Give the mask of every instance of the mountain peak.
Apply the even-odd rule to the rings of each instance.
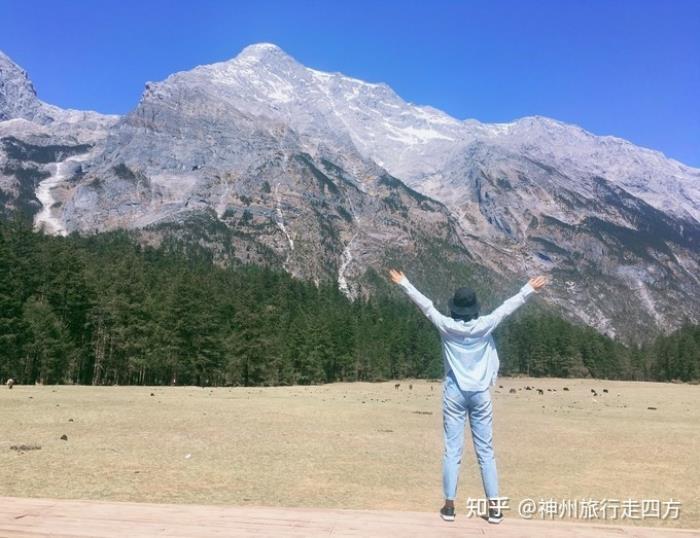
[[[28,76],[26,72],[6,54],[0,50],[0,82],[6,81],[10,79],[19,79],[28,80]]]
[[[34,87],[26,72],[7,55],[0,50],[0,121],[15,118],[33,119],[37,111],[39,104]]]
[[[250,45],[246,47],[236,56],[236,60],[241,60],[260,61],[274,58],[287,59],[291,59],[291,57],[275,44],[263,42]]]
[[[9,65],[14,66],[14,67],[19,69],[19,66],[5,53],[1,50],[0,51],[0,65]]]

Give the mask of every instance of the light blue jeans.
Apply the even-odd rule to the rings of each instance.
[[[445,378],[443,385],[443,415],[444,437],[443,480],[444,497],[448,500],[455,500],[459,473],[463,453],[465,424],[468,416],[476,457],[480,467],[483,486],[487,498],[498,498],[498,478],[493,446],[492,424],[493,408],[489,389],[481,391],[461,391],[451,371]]]

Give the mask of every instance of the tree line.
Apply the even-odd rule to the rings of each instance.
[[[18,219],[0,222],[0,382],[13,378],[17,383],[252,385],[312,384],[339,381],[375,381],[407,377],[440,378],[443,369],[438,334],[421,314],[397,289],[386,289],[369,298],[349,301],[332,282],[312,283],[298,280],[279,270],[252,265],[218,266],[204,250],[192,249],[174,241],[165,241],[158,247],[143,246],[131,232],[122,231],[86,236],[53,237],[32,231],[30,224]],[[500,327],[496,334],[503,373],[550,376],[689,381],[700,379],[700,328],[691,325],[642,347],[627,347],[587,327],[573,324],[539,306],[528,304]]]

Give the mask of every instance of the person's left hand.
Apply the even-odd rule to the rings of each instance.
[[[398,284],[404,277],[405,276],[403,272],[395,269],[390,269],[389,272],[390,279],[396,284]]]

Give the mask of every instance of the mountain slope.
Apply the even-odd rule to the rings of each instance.
[[[387,86],[306,68],[271,43],[249,46],[231,60],[176,73],[159,83],[148,82],[137,108],[122,118],[60,110],[40,102],[22,69],[2,67],[0,117],[0,182],[6,206],[25,208],[49,233],[91,232],[121,227],[144,229],[144,236],[158,242],[168,234],[205,244],[223,258],[279,264],[295,275],[313,279],[333,278],[352,297],[369,290],[364,274],[368,267],[380,269],[390,262],[402,262],[430,291],[441,289],[438,299],[444,299],[453,285],[467,278],[484,290],[522,279],[536,271],[549,271],[555,278],[544,299],[571,318],[627,339],[646,334],[650,326],[666,331],[699,316],[700,171],[620,139],[594,136],[575,126],[537,116],[505,124],[483,124],[473,120],[459,121],[436,109],[406,103]]]

